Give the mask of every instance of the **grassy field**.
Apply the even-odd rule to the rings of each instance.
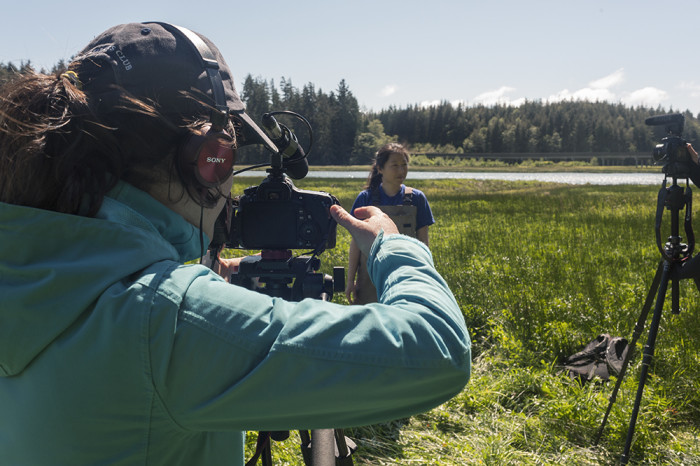
[[[599,445],[592,445],[615,381],[579,384],[560,372],[560,362],[602,332],[630,339],[660,258],[653,233],[658,186],[574,186],[544,183],[465,180],[418,181],[415,186],[427,193],[437,222],[431,229],[431,245],[437,268],[444,275],[460,304],[475,345],[473,378],[460,395],[428,413],[386,424],[346,430],[358,444],[354,464],[400,465],[543,464],[599,465],[617,463],[622,453],[636,391],[641,358],[637,356],[629,369]],[[636,428],[630,464],[700,464],[700,444],[697,435],[700,424],[700,319],[700,294],[691,281],[681,282],[681,312],[676,316],[665,306],[653,362]],[[311,179],[294,182],[299,188],[331,192],[349,209],[360,187],[357,180]],[[346,265],[349,234],[340,228],[337,247],[322,254],[323,271]],[[275,464],[301,464],[296,439],[274,444]],[[234,187],[235,191],[259,182],[259,178],[243,178]],[[668,211],[661,234],[664,241],[668,235]],[[637,345],[638,356],[646,339],[646,330]],[[333,300],[345,303],[344,295]]]

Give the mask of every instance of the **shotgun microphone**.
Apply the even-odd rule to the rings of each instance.
[[[290,178],[297,180],[302,179],[308,174],[308,164],[304,150],[298,142],[296,135],[288,128],[285,125],[279,124],[271,113],[265,113],[261,120],[263,128],[277,148],[283,157],[283,166]]]

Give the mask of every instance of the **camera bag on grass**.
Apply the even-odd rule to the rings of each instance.
[[[622,367],[623,362],[628,350],[628,343],[625,338],[617,337],[612,337],[608,334],[601,334],[595,339],[588,343],[583,350],[565,358],[563,368],[568,371],[569,377],[573,379],[579,378],[583,383],[597,377],[605,381],[609,380],[609,375],[618,375]]]

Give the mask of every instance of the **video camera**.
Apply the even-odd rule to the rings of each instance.
[[[279,150],[271,155],[270,163],[249,167],[236,173],[255,168],[266,167],[268,175],[259,185],[246,188],[241,196],[229,200],[217,219],[212,240],[209,246],[210,251],[216,258],[220,249],[227,248],[261,250],[261,255],[245,257],[240,263],[238,272],[231,276],[231,282],[269,295],[297,301],[308,297],[328,300],[332,299],[334,291],[343,291],[345,282],[343,267],[334,267],[333,277],[316,273],[320,267],[320,261],[317,256],[326,249],[334,248],[336,244],[337,224],[330,214],[330,207],[340,202],[330,193],[298,189],[289,178],[300,179],[306,176],[308,169],[305,152],[298,142],[293,132],[276,121],[271,112],[262,117],[263,128]],[[304,121],[309,129],[310,140],[309,149],[312,141],[310,124],[304,117],[293,112],[274,112],[290,114]],[[310,256],[292,257],[292,250],[310,250]]]
[[[223,247],[249,249],[306,249],[319,253],[328,248],[334,248],[336,243],[336,223],[331,217],[329,211],[331,205],[338,204],[338,200],[331,194],[298,189],[288,177],[278,169],[268,169],[269,175],[260,185],[247,188],[239,199],[230,223],[231,227]]]
[[[234,204],[224,209],[217,220],[211,247],[270,250],[306,249],[318,254],[326,249],[335,247],[337,225],[330,215],[330,206],[340,202],[329,193],[298,189],[289,177],[300,179],[305,177],[308,171],[305,153],[291,130],[277,122],[271,112],[262,116],[263,127],[280,151],[272,155],[267,171],[268,175],[259,185],[246,188],[243,194],[235,199]],[[292,112],[276,112],[291,114],[306,121],[302,116]],[[263,164],[245,169],[259,168],[268,164]]]
[[[692,159],[687,149],[687,141],[681,137],[683,131],[685,117],[681,114],[670,114],[651,117],[645,120],[645,124],[651,126],[664,126],[667,136],[662,139],[661,143],[656,145],[652,152],[652,156],[655,162],[664,164],[662,171],[667,175],[677,178],[688,178],[690,174],[690,165]]]

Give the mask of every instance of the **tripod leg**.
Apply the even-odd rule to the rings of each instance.
[[[299,433],[301,444],[301,450],[305,465],[309,466],[313,464],[311,453],[311,438],[308,430],[300,430]]]
[[[629,348],[617,378],[615,386],[609,399],[609,403],[603,420],[594,441],[594,445],[598,444],[603,432],[613,405],[615,403],[618,392],[630,361],[632,360],[637,342],[643,330],[647,317],[655,298],[657,290],[661,281],[662,273],[664,265],[664,261],[660,261],[650,288],[640,315],[633,332],[633,336],[628,348]]]
[[[311,430],[311,436],[308,430],[300,430],[299,432],[301,443],[301,449],[305,465],[310,466],[336,466],[335,443],[334,429],[320,429],[318,430]]]
[[[265,447],[262,453],[261,461],[263,466],[272,466],[271,442],[268,442],[268,443]]]
[[[335,429],[335,437],[337,449],[337,453],[336,462],[337,466],[353,466],[354,462],[353,463],[352,455],[356,449],[356,444],[350,439],[345,436],[343,429]]]
[[[642,364],[639,383],[634,406],[628,430],[625,449],[621,458],[621,464],[627,464],[634,433],[635,426],[640,406],[648,370],[653,358],[654,348],[660,322],[663,304],[667,290],[671,266],[671,262],[665,262],[663,270],[655,307],[650,328],[646,346],[644,347]]]
[[[312,430],[312,460],[314,466],[335,466],[335,440],[334,431],[331,429],[322,429],[318,430]]]
[[[673,314],[679,314],[680,310],[680,286],[679,281],[676,277],[671,279],[672,287],[672,304],[671,308]]]

